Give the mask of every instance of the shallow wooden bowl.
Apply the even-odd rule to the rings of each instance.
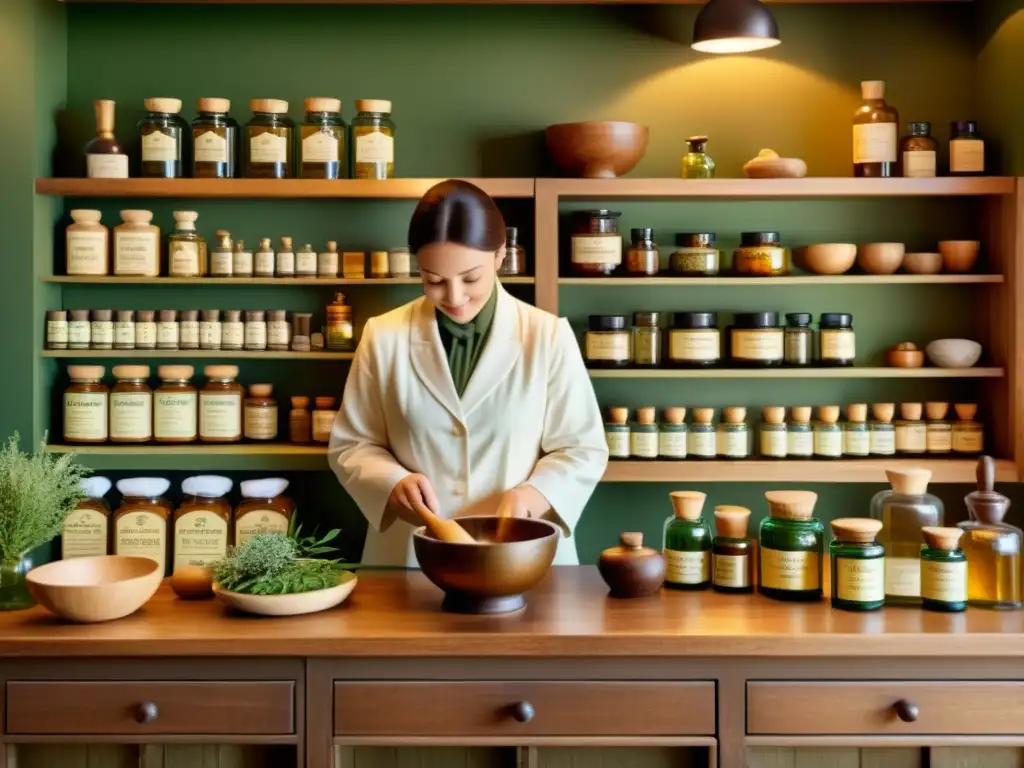
[[[858,249],[857,262],[861,269],[870,274],[886,275],[895,273],[900,267],[904,259],[905,247],[903,243],[871,243],[861,244]]]
[[[798,251],[797,256],[800,263],[806,270],[822,275],[837,275],[845,273],[852,268],[856,260],[857,248],[855,244],[849,243],[822,243],[810,245]]]
[[[940,241],[938,247],[942,257],[945,270],[952,273],[967,273],[973,270],[978,261],[980,250],[980,241],[954,240],[952,241]]]
[[[327,610],[340,604],[350,595],[357,583],[357,575],[350,572],[342,572],[337,586],[303,593],[279,595],[251,595],[224,590],[215,584],[213,590],[216,597],[227,606],[248,613],[267,616],[289,616],[306,614]]]
[[[755,158],[747,162],[743,167],[745,177],[753,179],[788,178],[804,178],[807,174],[807,165],[802,159],[794,158],[776,157],[772,158]]]
[[[925,359],[924,351],[918,349],[910,350],[898,349],[894,347],[886,350],[886,363],[889,367],[906,368],[918,368],[923,367]]]
[[[156,561],[146,557],[113,555],[61,560],[31,570],[26,577],[28,589],[37,602],[62,618],[81,623],[105,622],[129,615],[146,603],[159,587],[164,575],[163,570]]]
[[[926,252],[905,253],[903,263],[903,267],[906,272],[911,274],[926,275],[936,274],[941,272],[943,265],[942,255],[940,253]]]
[[[610,121],[606,122],[586,122],[549,125],[546,130],[546,140],[548,151],[559,168],[569,176],[587,178],[615,178],[631,171],[645,154],[649,137],[649,128],[635,123]]]

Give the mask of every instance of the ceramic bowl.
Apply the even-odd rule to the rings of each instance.
[[[905,253],[903,261],[903,267],[906,272],[911,274],[926,275],[936,274],[942,272],[943,260],[941,253],[931,252],[915,252],[913,253]]]
[[[940,241],[938,247],[942,257],[945,271],[955,273],[966,273],[971,271],[977,263],[980,251],[980,241],[954,240],[949,241]]]
[[[351,594],[357,583],[357,575],[350,572],[342,572],[337,586],[303,593],[278,595],[251,595],[224,590],[215,584],[213,590],[216,597],[227,606],[244,612],[266,616],[290,616],[313,613],[330,609],[340,604]]]
[[[546,128],[546,142],[549,153],[561,171],[572,177],[593,178],[615,178],[631,171],[645,154],[649,137],[649,129],[645,126],[628,122],[582,122],[551,125]]]
[[[664,556],[651,548],[643,546],[643,535],[637,532],[620,533],[620,545],[603,551],[598,560],[598,570],[613,597],[624,598],[646,597],[657,593],[663,584],[666,568]]]
[[[895,273],[902,264],[905,252],[905,245],[901,243],[866,243],[859,246],[858,251],[857,262],[861,269],[870,274],[886,275]]]
[[[148,601],[159,587],[164,575],[163,568],[155,561],[147,557],[114,555],[60,560],[30,570],[26,577],[28,589],[36,601],[57,615],[74,622],[89,623],[109,621],[130,615]]]
[[[925,357],[924,352],[912,344],[905,343],[894,346],[886,351],[886,363],[889,367],[908,368],[919,368],[924,365]]]
[[[938,367],[947,368],[969,368],[974,366],[980,358],[982,351],[982,346],[973,340],[963,339],[939,339],[931,342],[927,345],[925,351],[930,362]]]
[[[838,275],[849,271],[855,263],[857,252],[856,244],[846,243],[823,243],[809,245],[800,252],[799,259],[807,270],[822,275]]]
[[[807,174],[807,165],[802,159],[796,158],[772,157],[758,157],[747,162],[743,167],[745,177],[753,179],[788,178],[804,178]]]

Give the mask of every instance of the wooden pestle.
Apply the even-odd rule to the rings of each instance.
[[[455,520],[448,520],[439,518],[424,505],[413,501],[413,508],[421,518],[425,525],[436,538],[449,543],[476,544],[476,540]]]

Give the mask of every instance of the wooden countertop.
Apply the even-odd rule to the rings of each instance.
[[[778,603],[756,595],[724,595],[663,590],[659,596],[638,600],[610,599],[595,567],[556,567],[528,597],[528,608],[517,614],[493,617],[446,614],[438,610],[442,594],[417,571],[363,573],[353,594],[344,605],[327,612],[294,618],[266,618],[230,613],[217,601],[179,601],[165,584],[145,607],[128,618],[104,624],[73,626],[40,609],[0,614],[0,656],[408,656],[540,657],[545,656],[841,656],[910,657],[975,655],[1024,656],[1024,610],[1002,612],[971,609],[961,614],[937,614],[914,608],[888,607],[876,613],[858,614],[831,609],[827,602],[808,605]]]

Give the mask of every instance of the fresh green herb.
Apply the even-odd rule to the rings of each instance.
[[[59,534],[64,521],[84,497],[80,487],[80,480],[91,471],[75,463],[73,454],[56,455],[45,452],[45,439],[39,450],[31,455],[19,451],[20,438],[16,432],[0,450],[0,559],[6,562],[18,560],[31,550],[51,540]]]
[[[214,577],[219,586],[228,591],[257,595],[292,594],[312,591],[336,586],[344,569],[338,560],[316,559],[316,555],[332,552],[336,548],[325,545],[339,535],[340,530],[334,529],[318,540],[315,536],[300,538],[301,526],[291,527],[288,533],[270,533],[258,534],[239,547],[232,548],[226,558],[212,567]]]

